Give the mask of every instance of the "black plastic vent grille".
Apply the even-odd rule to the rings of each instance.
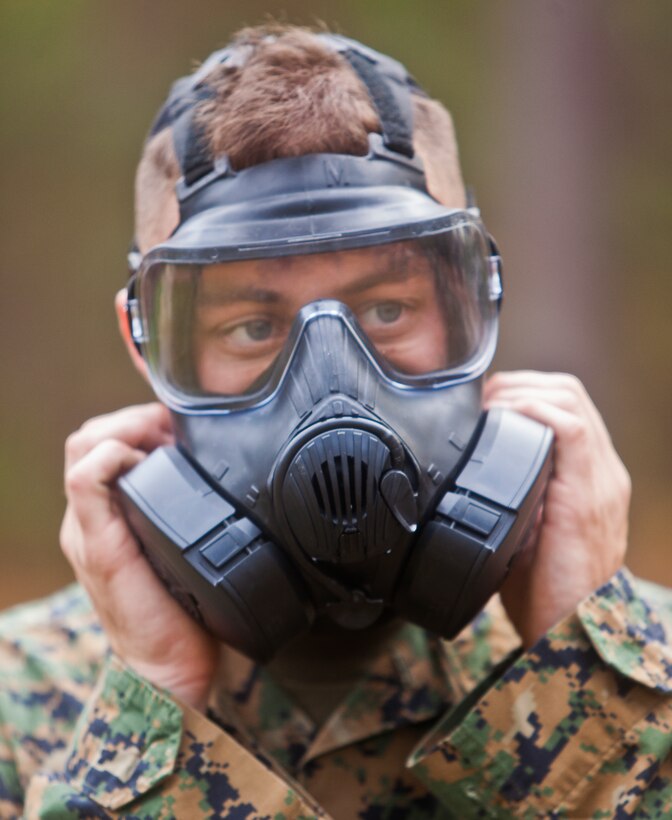
[[[314,558],[339,563],[361,561],[384,552],[396,537],[396,523],[390,516],[387,506],[379,497],[380,478],[391,466],[390,450],[380,438],[369,432],[356,429],[338,429],[323,433],[310,440],[298,451],[289,465],[283,484],[282,494],[288,521],[301,546]]]

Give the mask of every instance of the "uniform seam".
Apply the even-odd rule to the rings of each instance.
[[[570,811],[569,805],[563,807],[563,803],[569,803],[573,794],[585,783],[588,777],[601,767],[612,751],[620,745],[624,743],[626,734],[632,730],[651,710],[651,704],[646,704],[638,713],[634,718],[633,721],[622,727],[616,739],[604,749],[599,758],[588,770],[584,772],[580,779],[564,793],[560,797],[557,805],[545,805],[541,803],[540,808],[550,811],[559,811],[563,810]],[[529,796],[535,804],[546,799],[542,796],[535,799],[533,795]],[[620,702],[622,698],[611,698],[611,701],[615,700]],[[645,690],[647,688],[642,685]]]
[[[174,772],[182,731],[183,711],[178,704],[167,695],[160,692],[149,682],[140,677],[115,655],[110,655],[97,685],[91,692],[92,699],[83,713],[86,718],[80,734],[73,736],[71,743],[71,752],[66,766],[67,778],[84,795],[103,808],[116,810],[144,794]],[[92,771],[101,771],[100,752],[107,746],[108,740],[102,738],[98,744],[96,760],[81,751],[79,747],[82,739],[87,733],[97,710],[106,698],[113,698],[122,709],[124,704],[119,698],[119,678],[130,678],[130,686],[124,691],[126,704],[132,703],[139,696],[142,700],[131,708],[143,707],[141,713],[147,724],[147,729],[151,728],[147,718],[151,711],[152,704],[157,701],[164,707],[169,707],[171,721],[179,718],[179,736],[171,762],[165,761],[154,773],[153,782],[140,790],[140,794],[132,795],[121,803],[114,800],[104,800],[105,795],[100,793],[87,779],[87,774]],[[154,743],[171,744],[171,731],[151,742],[143,742],[142,749],[138,748],[140,761],[144,758]],[[83,763],[83,770],[73,777],[72,766],[73,760]],[[119,790],[130,790],[128,784],[120,781]]]
[[[618,632],[633,626],[639,631],[642,627],[641,619],[632,611],[633,603],[638,600],[644,606],[646,622],[660,627],[667,634],[666,625],[660,614],[638,587],[638,580],[624,565],[599,589],[592,593],[579,603],[576,614],[583,630],[595,651],[605,664],[623,676],[639,684],[662,693],[666,693],[661,684],[661,679],[655,676],[646,664],[638,666],[634,678],[632,671],[622,666],[614,655],[620,644],[620,640],[615,646],[608,633],[602,634],[596,624],[600,622],[607,622]],[[658,645],[662,653],[669,649],[669,643],[657,640],[643,642],[639,636],[640,650],[644,658],[650,657],[652,644]],[[612,586],[611,594],[605,594],[600,591]],[[594,633],[596,632],[603,638],[603,643]],[[628,588],[635,597],[630,597]],[[605,610],[604,602],[610,605]]]
[[[661,694],[669,694],[670,690],[661,689],[661,679],[656,677],[649,668],[648,665],[642,664],[635,669],[637,676],[633,676],[633,672],[624,668],[612,654],[618,649],[608,642],[605,648],[592,634],[592,628],[585,623],[581,615],[579,615],[582,627],[595,651],[604,663],[619,674],[645,687],[656,691]],[[605,622],[617,628],[621,628],[624,624],[610,612],[601,613]],[[640,645],[642,655],[646,660],[651,660],[653,642]],[[656,641],[656,645],[664,648],[667,646]]]
[[[526,806],[540,812],[557,811],[561,810],[564,802],[569,802],[573,793],[579,789],[586,779],[590,775],[603,764],[613,749],[624,742],[625,737],[652,709],[653,704],[649,702],[643,706],[626,726],[622,726],[618,737],[603,750],[598,761],[583,774],[578,782],[571,786],[568,791],[562,793],[557,803],[550,805],[543,795],[536,796],[530,793],[526,794]],[[501,784],[497,784],[494,775],[494,769],[496,765],[496,758],[487,752],[487,761],[478,775],[477,788],[483,787],[499,796],[501,791]],[[463,739],[475,744],[478,748],[484,748],[481,739],[469,728],[463,726],[458,728],[462,734]],[[520,804],[503,798],[505,802],[497,802],[500,807],[511,811],[518,810]],[[658,698],[666,698],[662,693],[652,692],[644,685],[638,684],[647,694],[650,700]],[[462,743],[457,744],[451,740],[447,740],[437,746],[434,752],[448,745],[462,747]],[[622,698],[616,697],[611,699],[607,703],[614,701],[621,702]],[[459,786],[462,793],[469,797],[464,788]],[[490,812],[490,807],[482,806],[481,808]],[[492,818],[497,815],[487,814]],[[511,748],[508,743],[506,748]]]
[[[602,765],[610,752],[620,744],[624,743],[626,734],[634,729],[634,727],[643,720],[646,715],[652,710],[648,706],[628,728],[624,730],[619,738],[605,750],[605,754],[601,758],[584,776],[578,783],[563,796],[562,800],[568,802],[571,798],[572,794],[578,789],[588,776],[593,774],[598,767]],[[668,712],[672,712],[671,704],[667,704],[666,708]]]

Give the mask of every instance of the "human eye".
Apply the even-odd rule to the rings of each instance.
[[[275,327],[272,320],[265,318],[256,318],[238,324],[224,331],[233,341],[243,345],[248,344],[252,345],[267,341],[273,336]]]
[[[263,356],[281,345],[286,335],[286,324],[278,317],[267,315],[253,315],[216,322],[211,325],[205,335],[212,347],[222,354],[239,358],[259,356]]]
[[[361,310],[358,317],[360,322],[365,329],[386,329],[398,323],[402,320],[406,308],[402,302],[397,300],[384,300],[368,306]]]

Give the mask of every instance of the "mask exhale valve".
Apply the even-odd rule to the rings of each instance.
[[[415,503],[413,489],[407,476],[399,469],[393,469],[390,449],[374,434],[365,430],[336,428],[316,436],[301,448],[292,459],[283,478],[280,493],[288,523],[297,542],[312,559],[337,564],[355,563],[379,556],[391,550],[417,526],[413,510]]]

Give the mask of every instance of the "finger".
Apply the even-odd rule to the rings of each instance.
[[[571,374],[559,373],[546,373],[531,371],[515,371],[513,372],[498,372],[486,380],[484,387],[484,401],[514,390],[554,390],[572,397],[579,403],[593,404],[580,380]]]
[[[79,522],[71,504],[67,504],[59,535],[59,541],[64,555],[72,562],[75,550],[75,546],[81,539],[81,529]]]
[[[575,376],[571,374],[562,372],[553,372],[530,370],[516,370],[514,371],[498,371],[490,375],[487,379],[486,384],[486,388],[490,388],[501,385],[514,386],[521,386],[533,384],[543,383],[549,380],[562,382],[567,384],[574,383],[581,385],[580,380]]]
[[[572,375],[563,373],[539,373],[532,370],[496,374],[487,381],[484,391],[484,405],[488,406],[505,401],[518,401],[524,395],[536,395],[537,399],[556,404],[563,409],[580,415],[584,414],[594,426],[595,433],[601,440],[602,446],[612,446],[612,442],[601,415],[579,379]]]
[[[551,384],[550,386],[505,387],[491,393],[484,403],[484,407],[520,405],[529,399],[553,405],[578,417],[585,418],[589,424],[593,434],[602,447],[612,446],[612,442],[603,420],[597,410],[588,397],[579,395],[573,390],[565,387]]]
[[[65,468],[66,472],[99,444],[108,439],[115,439],[125,443],[133,448],[148,452],[162,445],[173,443],[174,439],[169,412],[164,406],[158,403],[130,407],[89,420],[77,431],[67,438],[65,449]]]
[[[584,474],[588,472],[591,459],[595,457],[595,445],[592,439],[591,425],[582,417],[541,399],[528,394],[516,400],[496,402],[491,406],[501,406],[524,415],[550,427],[554,432],[556,443],[554,450],[554,472],[558,474],[567,472],[571,474],[579,473]]]
[[[575,375],[564,373],[552,373],[533,371],[511,371],[509,372],[497,372],[487,379],[484,386],[484,396],[488,398],[493,395],[509,389],[556,389],[566,391],[580,399],[592,403],[582,382]]]
[[[587,478],[595,484],[595,488],[605,498],[617,497],[623,509],[627,509],[631,495],[631,480],[626,468],[615,449],[604,423],[596,410],[597,421],[589,414],[559,407],[556,403],[546,401],[549,391],[527,389],[518,391],[503,391],[489,402],[488,407],[500,406],[520,413],[541,422],[552,428],[556,438],[556,445],[554,449],[554,475],[558,478],[579,482]]]
[[[84,533],[88,531],[97,532],[109,522],[111,518],[117,519],[119,515],[111,490],[112,486],[121,475],[131,469],[146,457],[145,453],[117,440],[109,439],[99,444],[67,471],[65,485],[66,495]]]

